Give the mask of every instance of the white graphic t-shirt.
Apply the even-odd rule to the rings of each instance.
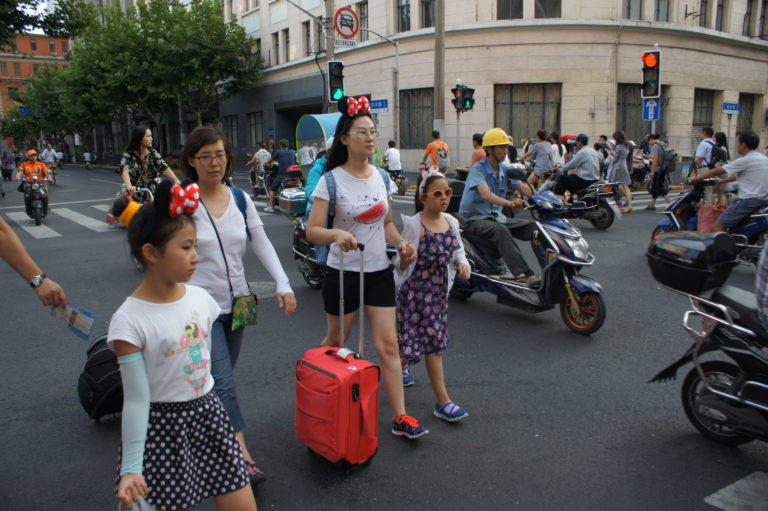
[[[365,179],[355,178],[339,166],[332,170],[336,185],[336,209],[333,228],[344,230],[355,236],[358,242],[365,244],[365,272],[374,272],[386,269],[390,265],[386,253],[386,243],[384,231],[384,221],[389,211],[389,197],[396,189],[395,183],[387,176],[387,188],[380,171],[372,166],[368,166],[371,172],[369,177]],[[360,271],[360,262],[359,251],[352,251],[344,253],[344,271]],[[311,197],[330,200],[326,177],[321,177]],[[340,269],[340,250],[334,241],[331,245],[327,263],[331,268]]]
[[[111,318],[107,343],[111,348],[115,340],[126,341],[142,349],[150,385],[150,402],[176,402],[193,400],[206,394],[213,388],[213,378],[210,372],[210,338],[211,326],[220,313],[220,307],[206,291],[194,285],[185,285],[186,295],[176,302],[161,304],[148,302],[131,297],[127,298]]]

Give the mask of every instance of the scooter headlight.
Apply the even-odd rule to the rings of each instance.
[[[544,209],[548,210],[552,210],[555,208],[554,207],[551,202],[545,200],[541,200],[539,203],[540,206]]]
[[[577,257],[584,260],[587,260],[589,255],[589,247],[587,241],[583,238],[567,238],[566,242],[573,253]]]

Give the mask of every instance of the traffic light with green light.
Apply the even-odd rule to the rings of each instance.
[[[456,87],[451,89],[453,96],[452,103],[458,114],[459,113],[465,112],[473,108],[475,101],[473,97],[475,89],[465,86],[461,84],[457,84]]]
[[[344,64],[340,61],[329,61],[328,64],[329,88],[329,95],[330,101],[339,101],[345,94],[343,80],[344,79],[343,72]]]
[[[641,58],[643,63],[643,75],[641,87],[641,98],[659,98],[661,90],[660,78],[661,52],[657,50],[643,53]]]

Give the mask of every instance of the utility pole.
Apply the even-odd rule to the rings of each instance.
[[[445,110],[444,107],[444,65],[445,43],[445,19],[444,0],[433,0],[435,21],[435,39],[434,62],[434,111],[433,130],[440,131],[442,136],[444,129]]]
[[[327,67],[327,62],[333,60],[335,55],[335,29],[333,20],[334,18],[334,0],[325,0],[325,19],[322,25],[323,33],[326,43],[326,69]],[[329,97],[323,103],[323,109],[327,114],[329,106],[333,99]],[[325,90],[322,95],[325,97]]]

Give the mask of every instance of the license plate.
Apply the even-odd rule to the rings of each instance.
[[[608,199],[607,201],[609,205],[613,211],[617,219],[620,219],[622,214],[620,209],[614,199]]]

